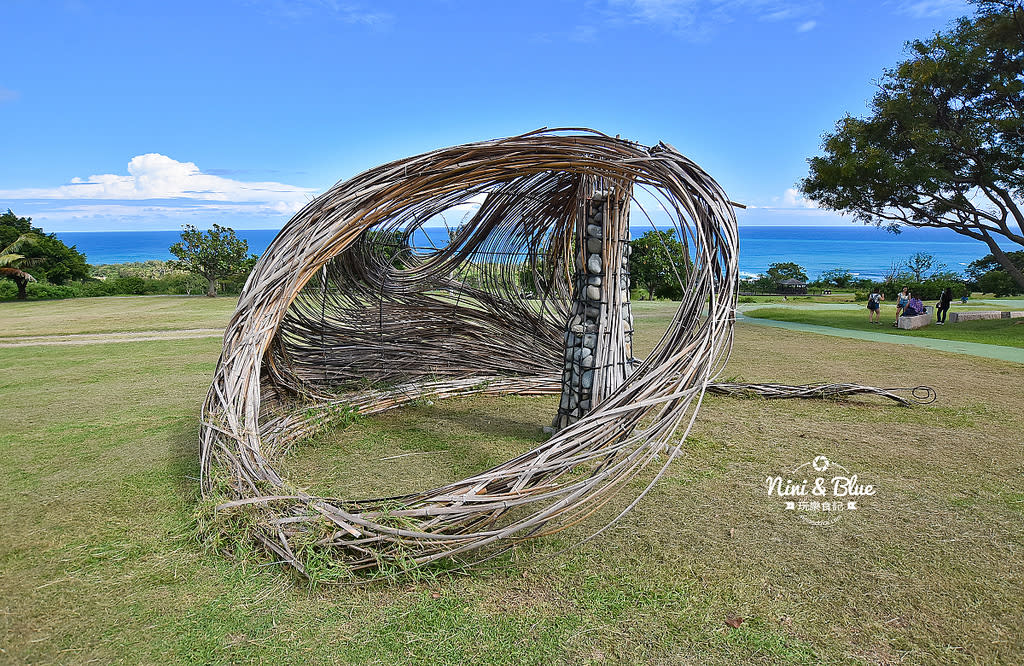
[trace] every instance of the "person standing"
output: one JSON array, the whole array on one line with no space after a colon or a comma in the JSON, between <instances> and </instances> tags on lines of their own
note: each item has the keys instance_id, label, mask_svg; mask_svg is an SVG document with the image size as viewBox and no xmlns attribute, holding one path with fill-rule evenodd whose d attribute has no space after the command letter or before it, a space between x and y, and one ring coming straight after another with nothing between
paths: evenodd
<instances>
[{"instance_id":1,"label":"person standing","mask_svg":"<svg viewBox=\"0 0 1024 666\"><path fill-rule=\"evenodd\" d=\"M880 324L880 302L884 300L884 296L877 287L874 287L868 298L868 302L867 307L869 311L869 323L873 323Z\"/></svg>"},{"instance_id":2,"label":"person standing","mask_svg":"<svg viewBox=\"0 0 1024 666\"><path fill-rule=\"evenodd\" d=\"M936 311L938 325L942 325L946 322L946 318L952 299L952 292L950 287L946 287L941 294Z\"/></svg>"},{"instance_id":3,"label":"person standing","mask_svg":"<svg viewBox=\"0 0 1024 666\"><path fill-rule=\"evenodd\" d=\"M910 297L909 288L905 286L898 295L898 299L896 307L896 318L893 323L894 327L898 326L898 321L900 316L903 312L909 301Z\"/></svg>"}]
</instances>

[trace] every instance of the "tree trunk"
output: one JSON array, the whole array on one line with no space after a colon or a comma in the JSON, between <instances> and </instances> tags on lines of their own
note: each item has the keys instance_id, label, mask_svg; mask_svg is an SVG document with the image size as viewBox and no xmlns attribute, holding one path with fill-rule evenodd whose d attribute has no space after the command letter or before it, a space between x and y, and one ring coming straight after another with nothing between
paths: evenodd
<instances>
[{"instance_id":1,"label":"tree trunk","mask_svg":"<svg viewBox=\"0 0 1024 666\"><path fill-rule=\"evenodd\" d=\"M209 297L214 297L217 295L216 288L216 279L208 278L208 290L206 295Z\"/></svg>"},{"instance_id":2,"label":"tree trunk","mask_svg":"<svg viewBox=\"0 0 1024 666\"><path fill-rule=\"evenodd\" d=\"M1016 284L1024 291L1024 272L1021 271L991 237L985 233L985 241L988 245L994 257L1007 272Z\"/></svg>"},{"instance_id":3,"label":"tree trunk","mask_svg":"<svg viewBox=\"0 0 1024 666\"><path fill-rule=\"evenodd\" d=\"M27 293L26 289L28 281L23 279L17 279L16 277L15 281L18 289L18 293L17 300L27 300Z\"/></svg>"}]
</instances>

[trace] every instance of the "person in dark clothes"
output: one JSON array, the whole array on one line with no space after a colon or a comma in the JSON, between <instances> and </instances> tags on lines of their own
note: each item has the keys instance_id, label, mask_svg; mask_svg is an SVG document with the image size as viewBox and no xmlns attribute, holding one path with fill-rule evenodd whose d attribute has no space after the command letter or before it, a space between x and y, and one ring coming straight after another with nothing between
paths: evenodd
<instances>
[{"instance_id":1,"label":"person in dark clothes","mask_svg":"<svg viewBox=\"0 0 1024 666\"><path fill-rule=\"evenodd\" d=\"M875 287L869 296L867 306L869 313L869 323L880 324L880 302L884 300L884 296L879 288Z\"/></svg>"},{"instance_id":2,"label":"person in dark clothes","mask_svg":"<svg viewBox=\"0 0 1024 666\"><path fill-rule=\"evenodd\" d=\"M938 325L942 325L946 322L946 318L952 299L952 292L950 287L946 287L943 291L937 304L936 312Z\"/></svg>"}]
</instances>

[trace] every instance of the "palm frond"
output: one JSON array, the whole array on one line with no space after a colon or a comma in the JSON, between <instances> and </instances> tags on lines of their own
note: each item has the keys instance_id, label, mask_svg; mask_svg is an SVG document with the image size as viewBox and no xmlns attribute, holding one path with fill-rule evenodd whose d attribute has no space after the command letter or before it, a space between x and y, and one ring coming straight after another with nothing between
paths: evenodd
<instances>
[{"instance_id":1,"label":"palm frond","mask_svg":"<svg viewBox=\"0 0 1024 666\"><path fill-rule=\"evenodd\" d=\"M29 282L37 282L36 278L26 272L16 268L0 266L0 277L4 277L16 280L23 280Z\"/></svg>"}]
</instances>

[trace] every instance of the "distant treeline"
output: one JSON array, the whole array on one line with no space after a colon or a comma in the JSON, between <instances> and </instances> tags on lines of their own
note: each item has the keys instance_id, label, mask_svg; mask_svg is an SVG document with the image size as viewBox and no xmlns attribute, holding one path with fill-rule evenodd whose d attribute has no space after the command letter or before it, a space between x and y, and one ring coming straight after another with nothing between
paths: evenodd
<instances>
[{"instance_id":1,"label":"distant treeline","mask_svg":"<svg viewBox=\"0 0 1024 666\"><path fill-rule=\"evenodd\" d=\"M33 300L125 295L201 295L207 292L207 281L200 276L171 268L168 261L152 261L92 266L89 277L79 280L69 280L56 284L45 280L29 283L26 288L28 299ZM239 294L247 276L219 281L219 292L227 294ZM2 280L0 284L0 301L17 299L17 289L12 281Z\"/></svg>"},{"instance_id":2,"label":"distant treeline","mask_svg":"<svg viewBox=\"0 0 1024 666\"><path fill-rule=\"evenodd\" d=\"M887 298L893 298L905 287L925 300L938 298L945 288L950 288L957 297L975 292L991 293L998 297L1017 295L1022 292L1006 271L991 254L972 262L962 274L948 269L931 254L918 252L901 262L894 263L888 274L880 280L858 278L851 271L841 268L826 271L814 280L809 280L803 267L791 262L772 263L764 274L740 281L740 290L756 293L781 293L792 290L783 289L785 280L799 280L810 293L831 290L854 292L857 298L863 300L873 288L880 288ZM1024 251L1006 253L1016 265L1024 270Z\"/></svg>"}]
</instances>

